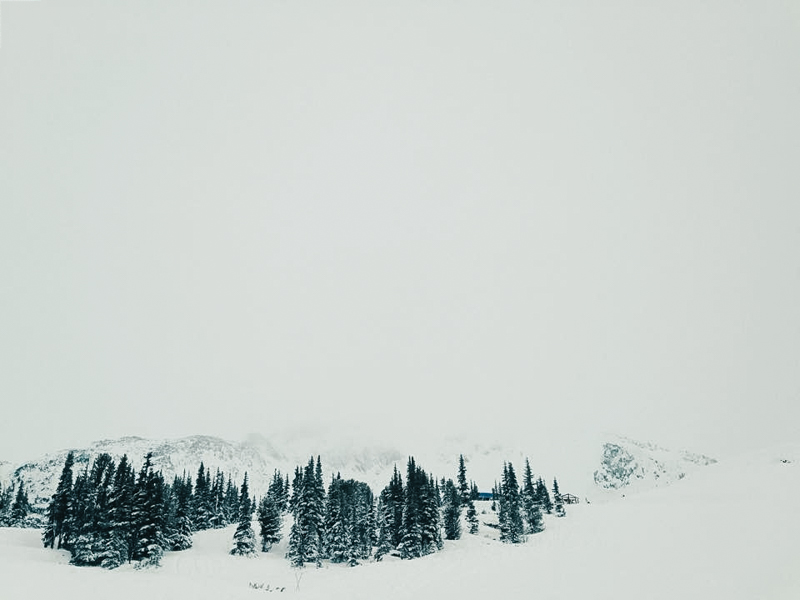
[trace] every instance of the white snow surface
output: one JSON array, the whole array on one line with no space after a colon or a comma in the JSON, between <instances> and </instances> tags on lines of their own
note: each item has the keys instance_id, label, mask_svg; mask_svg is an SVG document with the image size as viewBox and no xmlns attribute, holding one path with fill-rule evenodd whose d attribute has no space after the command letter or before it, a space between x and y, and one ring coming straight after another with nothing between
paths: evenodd
<instances>
[{"instance_id":1,"label":"white snow surface","mask_svg":"<svg viewBox=\"0 0 800 600\"><path fill-rule=\"evenodd\" d=\"M256 599L267 593L315 599L506 598L622 600L699 599L752 600L796 600L800 595L800 516L796 507L800 488L800 443L726 460L690 473L671 486L616 497L613 501L569 506L567 518L547 517L546 530L518 546L504 545L492 538L497 531L483 526L479 535L448 543L442 552L410 562L391 558L353 568L330 564L293 571L284 557L286 539L270 553L247 559L228 555L234 528L197 533L191 550L165 555L162 568L137 572L129 564L114 571L69 566L67 553L41 548L38 530L0 529L0 577L4 598L23 600L56 597L67 599L114 598L119 600L192 598L199 600ZM491 520L494 516L489 510L480 520ZM263 590L251 589L250 584L263 584Z\"/></svg>"}]
</instances>

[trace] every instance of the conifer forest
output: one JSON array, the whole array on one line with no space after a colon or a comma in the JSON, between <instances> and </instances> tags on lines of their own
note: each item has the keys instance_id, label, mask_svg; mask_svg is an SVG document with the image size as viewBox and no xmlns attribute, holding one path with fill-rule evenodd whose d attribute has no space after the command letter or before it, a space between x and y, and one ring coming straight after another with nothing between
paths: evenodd
<instances>
[{"instance_id":1,"label":"conifer forest","mask_svg":"<svg viewBox=\"0 0 800 600\"><path fill-rule=\"evenodd\" d=\"M195 473L185 472L169 481L154 467L149 452L137 470L125 454L118 462L104 452L76 473L74 453L68 453L45 514L35 514L22 484L0 490L0 524L7 526L41 526L43 547L69 551L71 564L112 569L129 562L140 568L158 566L165 552L178 552L192 547L194 532L236 525L230 544L231 555L250 556L269 551L283 539L285 523L288 534L285 557L293 567L320 566L326 561L354 566L370 561L380 561L387 555L411 560L442 550L445 540L458 540L464 535L476 535L482 526L498 528L500 541L515 545L544 530L544 514L566 515L556 479L550 491L541 477L535 477L527 458L520 482L510 461L505 463L490 496L480 493L476 482L469 480L463 454L454 464L455 478L436 478L409 456L404 473L396 466L386 486L376 495L366 482L343 478L340 473L324 476L322 456L310 457L306 465L297 466L291 477L276 469L266 490L258 497L251 492L246 472L240 483L224 472L200 463ZM482 524L479 514L496 513L496 519Z\"/></svg>"}]
</instances>

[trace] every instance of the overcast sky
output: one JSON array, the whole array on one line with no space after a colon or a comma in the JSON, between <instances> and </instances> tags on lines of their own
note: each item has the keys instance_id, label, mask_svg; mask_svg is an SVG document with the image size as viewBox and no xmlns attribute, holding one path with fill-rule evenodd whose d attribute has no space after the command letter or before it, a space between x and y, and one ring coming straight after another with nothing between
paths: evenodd
<instances>
[{"instance_id":1,"label":"overcast sky","mask_svg":"<svg viewBox=\"0 0 800 600\"><path fill-rule=\"evenodd\" d=\"M718 455L800 437L800 10L792 0L737 2L512 2L418 1L386 2L169 1L61 2L3 2L0 93L0 458L18 459L107 436L215 434L234 439L315 419L366 431L387 424L398 430L571 430L601 428Z\"/></svg>"}]
</instances>

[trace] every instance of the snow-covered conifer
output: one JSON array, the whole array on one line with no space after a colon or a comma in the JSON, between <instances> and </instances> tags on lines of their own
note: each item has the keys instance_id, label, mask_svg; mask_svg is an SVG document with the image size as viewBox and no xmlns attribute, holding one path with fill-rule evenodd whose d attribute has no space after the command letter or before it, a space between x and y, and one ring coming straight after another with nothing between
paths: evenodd
<instances>
[{"instance_id":1,"label":"snow-covered conifer","mask_svg":"<svg viewBox=\"0 0 800 600\"><path fill-rule=\"evenodd\" d=\"M521 497L522 503L522 508L527 525L526 532L533 534L541 532L544 528L543 519L539 503L539 499L534 482L529 460L526 458Z\"/></svg>"},{"instance_id":2,"label":"snow-covered conifer","mask_svg":"<svg viewBox=\"0 0 800 600\"><path fill-rule=\"evenodd\" d=\"M239 556L252 556L256 554L255 543L255 534L252 527L252 505L249 493L247 473L245 473L240 492L239 503L239 520L238 525L233 537L234 545L230 553Z\"/></svg>"},{"instance_id":3,"label":"snow-covered conifer","mask_svg":"<svg viewBox=\"0 0 800 600\"><path fill-rule=\"evenodd\" d=\"M257 518L260 528L260 534L262 542L262 552L269 552L273 545L279 543L282 538L282 518L281 509L274 496L268 494L260 501L258 509Z\"/></svg>"},{"instance_id":4,"label":"snow-covered conifer","mask_svg":"<svg viewBox=\"0 0 800 600\"><path fill-rule=\"evenodd\" d=\"M452 480L448 479L445 484L444 489L444 498L443 521L445 539L450 540L455 540L460 539L461 535L461 522L460 524L462 496Z\"/></svg>"},{"instance_id":5,"label":"snow-covered conifer","mask_svg":"<svg viewBox=\"0 0 800 600\"><path fill-rule=\"evenodd\" d=\"M47 521L43 535L43 543L45 547L55 548L61 548L65 522L67 517L67 511L73 487L73 475L72 470L74 462L74 454L70 451L67 456L60 477L58 486L48 508Z\"/></svg>"}]
</instances>

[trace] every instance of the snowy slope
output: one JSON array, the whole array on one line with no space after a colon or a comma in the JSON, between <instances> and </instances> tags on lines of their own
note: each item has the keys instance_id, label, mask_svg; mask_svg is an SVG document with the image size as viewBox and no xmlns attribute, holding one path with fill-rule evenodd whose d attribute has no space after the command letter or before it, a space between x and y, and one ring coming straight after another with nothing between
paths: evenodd
<instances>
[{"instance_id":1,"label":"snowy slope","mask_svg":"<svg viewBox=\"0 0 800 600\"><path fill-rule=\"evenodd\" d=\"M162 569L140 573L127 566L115 571L69 567L65 553L42 549L37 530L0 529L0 579L5 597L28 600L45 597L134 599L138 598L253 599L271 593L332 600L378 598L382 600L496 597L545 600L588 598L595 600L658 600L723 598L727 600L795 600L800 597L800 515L795 508L800 490L800 447L799 443L731 459L689 473L674 485L652 489L614 502L571 505L566 519L547 518L547 530L520 546L506 546L489 538L485 527L480 535L446 543L444 551L412 562L390 559L353 568L326 564L320 570L310 567L296 573L282 556L285 540L274 552L251 559L228 556L233 529L202 532L195 536L195 547L182 553L167 553ZM263 590L252 590L250 583L265 585Z\"/></svg>"},{"instance_id":2,"label":"snowy slope","mask_svg":"<svg viewBox=\"0 0 800 600\"><path fill-rule=\"evenodd\" d=\"M106 452L117 460L125 453L137 467L147 452L153 452L154 467L163 471L168 480L185 471L194 474L201 461L212 470L219 468L239 482L245 471L249 473L251 488L255 493L263 493L275 468L291 476L296 466L305 464L311 456L321 455L326 478L335 473L367 482L377 493L388 482L395 466L404 474L407 457L413 454L421 466L436 477L455 477L458 455L464 454L469 478L475 480L482 491L490 491L501 473L504 461L510 461L521 475L526 457L530 459L535 476L542 476L550 487L554 476L559 478L561 491L596 500L634 490L640 491L678 481L693 469L713 463L713 459L609 434L576 435L568 441L562 437L555 440L541 436L498 442L456 436L418 439L413 442L376 439L357 432L338 433L316 429L285 431L268 436L253 435L241 444L207 436L195 436L173 440L151 440L135 437L98 441L88 448L75 450L75 472L88 466L99 453ZM43 507L54 491L68 451L64 450L29 462L15 469L13 477L23 480L34 503Z\"/></svg>"},{"instance_id":3,"label":"snowy slope","mask_svg":"<svg viewBox=\"0 0 800 600\"><path fill-rule=\"evenodd\" d=\"M114 440L95 441L89 448L74 449L75 464L73 474L89 466L96 456L102 453L108 453L117 461L126 454L133 465L138 468L149 451L153 453L152 461L156 469L162 470L168 481L175 475L184 471L195 474L201 462L213 470L219 468L240 482L245 471L249 472L251 481L260 487L267 483L267 465L257 450L247 444L238 444L208 436L193 436L174 440L152 440L136 437L126 437ZM14 472L14 477L24 481L31 501L40 506L49 500L55 490L68 450L64 450L21 465Z\"/></svg>"}]
</instances>

